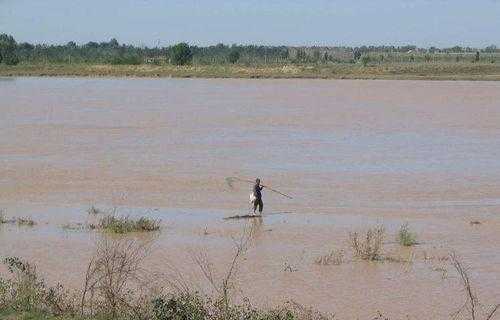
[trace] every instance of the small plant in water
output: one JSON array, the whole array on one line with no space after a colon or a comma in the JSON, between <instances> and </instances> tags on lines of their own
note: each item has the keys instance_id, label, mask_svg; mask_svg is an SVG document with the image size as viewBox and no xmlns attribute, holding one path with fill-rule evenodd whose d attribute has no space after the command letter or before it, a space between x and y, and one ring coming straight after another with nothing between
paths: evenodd
<instances>
[{"instance_id":1,"label":"small plant in water","mask_svg":"<svg viewBox=\"0 0 500 320\"><path fill-rule=\"evenodd\" d=\"M100 221L98 228L107 231L121 234L133 232L145 232L158 231L160 228L160 222L161 221L146 217L142 217L136 220L133 219L127 216L123 217L116 217L112 215L103 217Z\"/></svg>"},{"instance_id":2,"label":"small plant in water","mask_svg":"<svg viewBox=\"0 0 500 320\"><path fill-rule=\"evenodd\" d=\"M344 259L344 251L342 250L332 250L329 254L321 256L315 259L315 263L319 265L340 265L343 263Z\"/></svg>"},{"instance_id":3,"label":"small plant in water","mask_svg":"<svg viewBox=\"0 0 500 320\"><path fill-rule=\"evenodd\" d=\"M99 209L92 205L87 211L88 214L92 215L96 215L101 213L103 212Z\"/></svg>"},{"instance_id":4,"label":"small plant in water","mask_svg":"<svg viewBox=\"0 0 500 320\"><path fill-rule=\"evenodd\" d=\"M20 226L26 226L31 227L35 225L36 225L35 221L30 218L19 217L21 218L17 218L16 223Z\"/></svg>"},{"instance_id":5,"label":"small plant in water","mask_svg":"<svg viewBox=\"0 0 500 320\"><path fill-rule=\"evenodd\" d=\"M8 221L6 217L5 216L4 210L0 210L0 224L4 224L9 222Z\"/></svg>"},{"instance_id":6,"label":"small plant in water","mask_svg":"<svg viewBox=\"0 0 500 320\"><path fill-rule=\"evenodd\" d=\"M358 232L350 233L351 245L355 255L356 256L364 260L368 260L373 261L382 259L381 253L385 230L381 225L377 227L369 229L364 237L361 237Z\"/></svg>"},{"instance_id":7,"label":"small plant in water","mask_svg":"<svg viewBox=\"0 0 500 320\"><path fill-rule=\"evenodd\" d=\"M417 244L416 235L416 234L410 231L408 224L403 224L400 228L398 233L397 236L397 240L401 246L412 246Z\"/></svg>"}]
</instances>

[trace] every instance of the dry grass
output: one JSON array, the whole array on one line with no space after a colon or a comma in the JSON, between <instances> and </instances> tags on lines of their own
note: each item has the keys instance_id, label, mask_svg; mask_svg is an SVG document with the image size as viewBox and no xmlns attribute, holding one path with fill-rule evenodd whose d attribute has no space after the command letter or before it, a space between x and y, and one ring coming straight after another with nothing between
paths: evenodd
<instances>
[{"instance_id":1,"label":"dry grass","mask_svg":"<svg viewBox=\"0 0 500 320\"><path fill-rule=\"evenodd\" d=\"M353 250L355 256L364 260L374 261L382 259L382 252L381 254L385 233L385 229L381 226L370 228L363 236L356 232L350 233L351 246Z\"/></svg>"},{"instance_id":2,"label":"dry grass","mask_svg":"<svg viewBox=\"0 0 500 320\"><path fill-rule=\"evenodd\" d=\"M390 63L370 65L366 67L357 64L341 63L333 63L321 65L269 65L253 66L231 65L196 65L192 66L152 65L98 65L76 64L44 64L8 66L0 65L0 76L80 76L103 77L176 77L227 78L310 78L333 79L413 79L418 80L422 79L437 80L500 80L500 64L482 63L464 63L449 62L427 63L413 62L415 63Z\"/></svg>"},{"instance_id":3,"label":"dry grass","mask_svg":"<svg viewBox=\"0 0 500 320\"><path fill-rule=\"evenodd\" d=\"M249 244L253 234L251 229L244 229L240 237L236 239L233 237L234 246L234 250L232 258L228 268L222 276L218 277L215 272L209 258L206 253L200 252L192 256L194 262L200 269L205 278L209 283L217 295L216 304L218 306L217 311L224 317L228 318L231 311L231 292L234 288L234 279L236 276L239 262L248 250Z\"/></svg>"}]
</instances>

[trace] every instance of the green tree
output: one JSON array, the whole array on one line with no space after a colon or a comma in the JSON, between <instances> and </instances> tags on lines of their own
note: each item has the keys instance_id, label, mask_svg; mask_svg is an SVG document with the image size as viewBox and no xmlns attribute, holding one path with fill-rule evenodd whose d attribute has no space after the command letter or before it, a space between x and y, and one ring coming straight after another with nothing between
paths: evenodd
<instances>
[{"instance_id":1,"label":"green tree","mask_svg":"<svg viewBox=\"0 0 500 320\"><path fill-rule=\"evenodd\" d=\"M487 47L484 50L485 52L490 53L495 53L497 51L497 47L495 45L491 45Z\"/></svg>"},{"instance_id":2,"label":"green tree","mask_svg":"<svg viewBox=\"0 0 500 320\"><path fill-rule=\"evenodd\" d=\"M235 48L232 48L229 54L228 59L230 63L235 64L240 58L240 53L239 49Z\"/></svg>"},{"instance_id":3,"label":"green tree","mask_svg":"<svg viewBox=\"0 0 500 320\"><path fill-rule=\"evenodd\" d=\"M353 50L353 57L355 61L357 61L361 58L362 54L361 50L360 50L357 48Z\"/></svg>"},{"instance_id":4,"label":"green tree","mask_svg":"<svg viewBox=\"0 0 500 320\"><path fill-rule=\"evenodd\" d=\"M171 55L170 60L172 64L177 65L184 65L188 64L192 62L193 54L191 49L187 43L178 43L171 48Z\"/></svg>"},{"instance_id":5,"label":"green tree","mask_svg":"<svg viewBox=\"0 0 500 320\"><path fill-rule=\"evenodd\" d=\"M14 65L18 63L19 61L15 53L17 46L17 44L15 40L12 36L5 34L0 34L0 63L2 62L9 65Z\"/></svg>"}]
</instances>

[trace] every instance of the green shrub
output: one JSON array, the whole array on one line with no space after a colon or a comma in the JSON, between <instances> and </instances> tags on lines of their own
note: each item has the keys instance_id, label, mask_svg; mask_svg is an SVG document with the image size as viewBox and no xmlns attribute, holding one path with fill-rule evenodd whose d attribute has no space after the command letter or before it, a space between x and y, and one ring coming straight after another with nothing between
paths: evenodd
<instances>
[{"instance_id":1,"label":"green shrub","mask_svg":"<svg viewBox=\"0 0 500 320\"><path fill-rule=\"evenodd\" d=\"M409 228L408 224L403 224L400 228L398 233L397 236L397 240L401 246L412 246L416 244L417 244L416 238L416 234L411 232Z\"/></svg>"},{"instance_id":2,"label":"green shrub","mask_svg":"<svg viewBox=\"0 0 500 320\"><path fill-rule=\"evenodd\" d=\"M74 307L71 300L67 299L67 294L61 285L54 287L47 287L42 279L39 278L35 266L16 257L7 257L3 261L12 277L8 280L0 279L0 307L9 308L17 312L31 312L35 311L42 312L46 312L55 315L74 315Z\"/></svg>"},{"instance_id":3,"label":"green shrub","mask_svg":"<svg viewBox=\"0 0 500 320\"><path fill-rule=\"evenodd\" d=\"M168 298L160 297L153 300L153 313L156 320L203 320L207 318L208 312L205 308L205 301L196 295L179 295L181 296Z\"/></svg>"}]
</instances>

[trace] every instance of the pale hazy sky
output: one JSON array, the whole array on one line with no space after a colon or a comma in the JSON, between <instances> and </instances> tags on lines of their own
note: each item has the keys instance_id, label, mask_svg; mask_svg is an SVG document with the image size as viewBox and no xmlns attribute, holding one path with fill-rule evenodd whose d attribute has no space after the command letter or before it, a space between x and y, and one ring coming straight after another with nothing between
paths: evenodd
<instances>
[{"instance_id":1,"label":"pale hazy sky","mask_svg":"<svg viewBox=\"0 0 500 320\"><path fill-rule=\"evenodd\" d=\"M500 0L351 0L267 1L263 0L241 1L208 0L204 1L133 0L0 0L0 33L11 33L18 42L51 43L65 43L71 40L81 43L92 41L106 41L114 37L120 42L152 46L157 44L166 45L181 41L199 45L226 43L240 43L302 45L414 44L421 46L484 46L492 44L500 45Z\"/></svg>"}]
</instances>

